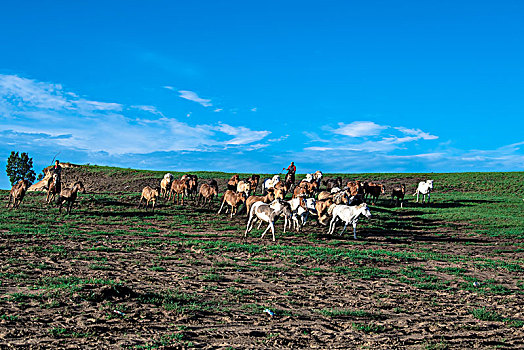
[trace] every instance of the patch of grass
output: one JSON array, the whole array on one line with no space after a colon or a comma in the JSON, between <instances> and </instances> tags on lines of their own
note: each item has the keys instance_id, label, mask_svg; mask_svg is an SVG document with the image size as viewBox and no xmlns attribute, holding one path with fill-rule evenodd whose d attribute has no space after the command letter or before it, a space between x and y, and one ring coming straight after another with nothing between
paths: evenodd
<instances>
[{"instance_id":1,"label":"patch of grass","mask_svg":"<svg viewBox=\"0 0 524 350\"><path fill-rule=\"evenodd\" d=\"M212 282L216 282L224 280L222 279L224 278L220 275L215 273L208 273L199 277L203 281Z\"/></svg>"},{"instance_id":2,"label":"patch of grass","mask_svg":"<svg viewBox=\"0 0 524 350\"><path fill-rule=\"evenodd\" d=\"M41 293L42 294L35 294L16 292L18 293L12 293L10 296L10 300L16 302L24 302L30 300L34 300L39 301L44 299L45 295Z\"/></svg>"},{"instance_id":3,"label":"patch of grass","mask_svg":"<svg viewBox=\"0 0 524 350\"><path fill-rule=\"evenodd\" d=\"M385 331L385 327L384 326L371 323L353 323L352 325L353 329L364 332L365 333L380 333Z\"/></svg>"},{"instance_id":4,"label":"patch of grass","mask_svg":"<svg viewBox=\"0 0 524 350\"><path fill-rule=\"evenodd\" d=\"M137 296L137 300L143 303L152 304L160 306L167 310L182 314L192 310L197 310L201 307L195 304L200 300L200 297L195 294L182 293L176 290L167 290L160 293L150 292Z\"/></svg>"},{"instance_id":5,"label":"patch of grass","mask_svg":"<svg viewBox=\"0 0 524 350\"><path fill-rule=\"evenodd\" d=\"M254 291L247 289L231 287L229 287L225 290L229 293L233 295L250 295L254 294Z\"/></svg>"},{"instance_id":6,"label":"patch of grass","mask_svg":"<svg viewBox=\"0 0 524 350\"><path fill-rule=\"evenodd\" d=\"M325 316L331 317L335 317L350 316L355 317L376 318L380 318L383 316L381 315L372 313L367 311L360 310L340 309L335 309L327 308L319 310L318 311L318 312Z\"/></svg>"},{"instance_id":7,"label":"patch of grass","mask_svg":"<svg viewBox=\"0 0 524 350\"><path fill-rule=\"evenodd\" d=\"M524 321L520 320L507 319L505 320L504 320L508 326L508 327L513 328L523 328L524 326Z\"/></svg>"},{"instance_id":8,"label":"patch of grass","mask_svg":"<svg viewBox=\"0 0 524 350\"><path fill-rule=\"evenodd\" d=\"M66 329L66 328L57 327L53 327L53 328L48 329L48 333L52 336L56 338L75 338L88 337L93 335L94 334L89 332L83 333L82 333Z\"/></svg>"},{"instance_id":9,"label":"patch of grass","mask_svg":"<svg viewBox=\"0 0 524 350\"><path fill-rule=\"evenodd\" d=\"M166 268L161 266L154 266L150 268L151 271L164 272L166 271Z\"/></svg>"},{"instance_id":10,"label":"patch of grass","mask_svg":"<svg viewBox=\"0 0 524 350\"><path fill-rule=\"evenodd\" d=\"M1 314L0 317L1 320L10 321L16 321L20 318L18 316L14 315Z\"/></svg>"},{"instance_id":11,"label":"patch of grass","mask_svg":"<svg viewBox=\"0 0 524 350\"><path fill-rule=\"evenodd\" d=\"M114 248L105 246L99 246L97 247L93 247L86 250L90 251L105 252L119 252L122 250Z\"/></svg>"},{"instance_id":12,"label":"patch of grass","mask_svg":"<svg viewBox=\"0 0 524 350\"><path fill-rule=\"evenodd\" d=\"M357 278L368 280L370 279L387 278L394 274L394 271L386 270L373 267L366 267L364 266L352 268L343 266L337 266L333 268L334 272L341 274L349 274L354 277Z\"/></svg>"},{"instance_id":13,"label":"patch of grass","mask_svg":"<svg viewBox=\"0 0 524 350\"><path fill-rule=\"evenodd\" d=\"M60 276L58 277L45 277L41 278L36 281L35 286L40 289L59 289L80 290L83 286L88 284L95 285L117 285L121 283L112 280L87 278L82 278L74 276L70 276L64 277Z\"/></svg>"},{"instance_id":14,"label":"patch of grass","mask_svg":"<svg viewBox=\"0 0 524 350\"><path fill-rule=\"evenodd\" d=\"M265 306L252 303L247 303L249 304L243 304L241 305L241 309L246 310L247 313L250 314L258 314L264 312L262 311L266 308Z\"/></svg>"},{"instance_id":15,"label":"patch of grass","mask_svg":"<svg viewBox=\"0 0 524 350\"><path fill-rule=\"evenodd\" d=\"M482 308L478 308L476 309L470 310L470 314L471 314L477 319L484 321L501 321L503 320L502 316L497 313L497 312L486 309L488 308L483 307Z\"/></svg>"},{"instance_id":16,"label":"patch of grass","mask_svg":"<svg viewBox=\"0 0 524 350\"><path fill-rule=\"evenodd\" d=\"M454 267L446 267L442 268L437 266L436 269L437 272L442 272L457 276L462 276L468 271L464 268Z\"/></svg>"},{"instance_id":17,"label":"patch of grass","mask_svg":"<svg viewBox=\"0 0 524 350\"><path fill-rule=\"evenodd\" d=\"M113 268L109 265L93 264L90 264L88 267L93 270L110 270Z\"/></svg>"}]
</instances>

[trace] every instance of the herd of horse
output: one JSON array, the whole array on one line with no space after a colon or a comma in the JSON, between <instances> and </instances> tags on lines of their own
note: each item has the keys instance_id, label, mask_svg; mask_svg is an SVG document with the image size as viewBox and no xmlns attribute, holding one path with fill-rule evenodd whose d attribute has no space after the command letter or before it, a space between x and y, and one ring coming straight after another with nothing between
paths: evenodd
<instances>
[{"instance_id":1,"label":"herd of horse","mask_svg":"<svg viewBox=\"0 0 524 350\"><path fill-rule=\"evenodd\" d=\"M341 178L333 178L322 181L323 177L321 171L306 175L302 181L296 183L287 175L284 180L278 175L260 181L260 176L255 174L242 180L237 173L227 181L227 188L222 197L218 214L229 211L231 217L245 211L247 215L247 224L245 235L252 230L255 221L259 221L259 228L264 222L268 225L262 237L270 230L275 241L275 221L282 216L284 220L284 232L293 225L298 232L305 224L310 215L317 217L319 223L326 226L330 218L328 234L333 234L337 223L341 221L345 223L342 234L350 223L353 227L353 233L356 240L356 226L360 214L370 218L371 214L366 202L376 203L380 195L385 193L386 189L384 185L371 182L349 181L344 186ZM151 205L153 212L159 197L174 202L184 204L184 198L193 199L197 204L210 205L219 192L217 180L209 180L198 188L198 176L189 174L184 175L179 179L175 179L171 173L166 173L157 189L147 186L143 190L139 204L140 208L143 202L146 209ZM423 195L423 202L429 201L434 180L420 181L415 193L418 203L419 195ZM392 187L391 202L402 207L406 193L405 183ZM260 183L262 194L256 195ZM291 199L286 200L287 193L291 193ZM321 185L326 185L322 191Z\"/></svg>"},{"instance_id":2,"label":"herd of horse","mask_svg":"<svg viewBox=\"0 0 524 350\"><path fill-rule=\"evenodd\" d=\"M281 216L284 221L284 232L293 225L294 229L298 231L305 225L309 216L316 216L319 224L327 226L329 220L328 234L333 234L337 223L341 221L345 224L341 234L352 224L354 237L356 239L356 227L360 214L370 219L371 215L367 202L375 203L380 195L385 193L385 185L371 182L350 181L344 184L341 178L332 178L324 180L321 171L306 175L302 181L295 183L289 175L282 180L279 174L260 182L260 175L253 175L241 181L239 174L232 176L227 183L227 188L222 196L219 214L225 209L226 213L230 210L230 217L245 209L247 216L247 224L245 236L251 231L255 222L259 220L259 228L262 223L268 223L262 237L270 230L275 241L275 221ZM175 203L184 205L184 198L193 199L199 205L210 206L219 193L218 182L212 179L198 186L198 176L187 174L176 180L172 174L167 173L160 182L160 186L154 187L147 186L143 189L138 207L144 206L146 210L151 205L153 211L159 199L171 200ZM64 204L69 215L79 193L85 193L85 187L81 181L77 181L69 188L62 188L57 175L48 180L46 203L56 202L60 213ZM29 180L19 180L11 189L7 206L19 207L29 186ZM416 202L419 202L419 195L423 195L422 202L430 202L430 195L433 188L433 179L420 182L413 196L417 196ZM402 207L406 193L405 183L392 187L390 201ZM260 183L262 192L261 196L256 194ZM291 199L286 199L287 193L291 193ZM238 209L243 203L243 208Z\"/></svg>"}]
</instances>

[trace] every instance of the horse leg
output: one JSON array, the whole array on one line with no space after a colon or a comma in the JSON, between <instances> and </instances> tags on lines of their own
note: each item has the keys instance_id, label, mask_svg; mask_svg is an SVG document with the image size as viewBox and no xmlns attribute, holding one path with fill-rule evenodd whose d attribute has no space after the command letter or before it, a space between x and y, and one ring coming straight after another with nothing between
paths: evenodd
<instances>
[{"instance_id":1,"label":"horse leg","mask_svg":"<svg viewBox=\"0 0 524 350\"><path fill-rule=\"evenodd\" d=\"M346 221L342 231L340 232L340 236L342 236L346 229L348 224Z\"/></svg>"},{"instance_id":2,"label":"horse leg","mask_svg":"<svg viewBox=\"0 0 524 350\"><path fill-rule=\"evenodd\" d=\"M354 237L355 241L357 239L356 232L356 228L357 224L355 221L353 224L353 229Z\"/></svg>"},{"instance_id":3,"label":"horse leg","mask_svg":"<svg viewBox=\"0 0 524 350\"><path fill-rule=\"evenodd\" d=\"M271 228L273 232L272 224L271 220L268 224L267 228L266 229L263 233L261 237L261 239L263 238L267 231Z\"/></svg>"},{"instance_id":4,"label":"horse leg","mask_svg":"<svg viewBox=\"0 0 524 350\"><path fill-rule=\"evenodd\" d=\"M252 226L250 229L250 225L251 227L253 222L253 217L250 217L248 220L245 233L244 236L245 237L247 237L248 232L250 232L252 228Z\"/></svg>"},{"instance_id":5,"label":"horse leg","mask_svg":"<svg viewBox=\"0 0 524 350\"><path fill-rule=\"evenodd\" d=\"M333 234L336 224L337 217L335 216L331 219L330 224L328 231L328 234Z\"/></svg>"},{"instance_id":6,"label":"horse leg","mask_svg":"<svg viewBox=\"0 0 524 350\"><path fill-rule=\"evenodd\" d=\"M223 200L219 210L217 214L220 214L223 208L225 201L226 200Z\"/></svg>"}]
</instances>

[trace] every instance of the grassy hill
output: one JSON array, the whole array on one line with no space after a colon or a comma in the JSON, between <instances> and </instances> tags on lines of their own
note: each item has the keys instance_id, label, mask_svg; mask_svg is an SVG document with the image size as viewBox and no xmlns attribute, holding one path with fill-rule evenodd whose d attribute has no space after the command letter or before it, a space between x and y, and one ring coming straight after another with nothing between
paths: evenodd
<instances>
[{"instance_id":1,"label":"grassy hill","mask_svg":"<svg viewBox=\"0 0 524 350\"><path fill-rule=\"evenodd\" d=\"M277 222L277 242L259 238L264 227L244 236L246 216L217 215L218 202L211 208L202 208L191 201L184 207L161 200L154 213L138 208L139 192L144 184L157 184L165 172L91 166L64 171L66 182L82 179L89 192L81 195L71 215L59 215L56 206L44 204L44 194L30 192L18 210L0 208L0 348L93 348L157 349L170 348L324 348L459 349L524 348L522 297L524 293L524 228L523 173L375 174L325 174L349 179L372 180L387 184L406 183L411 191L419 180L431 178L436 182L431 205L416 203L409 195L404 208L392 206L387 195L370 208L373 218L359 220L356 241L351 235L326 235L327 228L311 219L301 232L282 232L282 222ZM232 173L197 172L200 178L217 178L223 186Z\"/></svg>"}]
</instances>

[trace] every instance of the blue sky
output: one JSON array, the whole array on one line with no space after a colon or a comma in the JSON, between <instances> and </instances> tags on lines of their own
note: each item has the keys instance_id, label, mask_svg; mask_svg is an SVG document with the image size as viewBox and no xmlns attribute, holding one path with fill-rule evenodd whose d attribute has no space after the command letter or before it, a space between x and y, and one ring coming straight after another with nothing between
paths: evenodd
<instances>
[{"instance_id":1,"label":"blue sky","mask_svg":"<svg viewBox=\"0 0 524 350\"><path fill-rule=\"evenodd\" d=\"M3 4L0 18L0 98L0 156L2 169L11 149L30 153L37 171L49 164L57 152L61 161L164 170L212 170L275 173L294 160L299 172L427 172L524 170L524 4L520 1L444 1L436 2L344 1L184 2L176 1L32 2L22 1ZM0 173L0 188L10 187L3 169Z\"/></svg>"}]
</instances>

